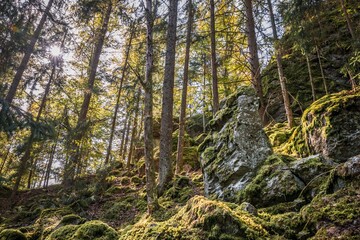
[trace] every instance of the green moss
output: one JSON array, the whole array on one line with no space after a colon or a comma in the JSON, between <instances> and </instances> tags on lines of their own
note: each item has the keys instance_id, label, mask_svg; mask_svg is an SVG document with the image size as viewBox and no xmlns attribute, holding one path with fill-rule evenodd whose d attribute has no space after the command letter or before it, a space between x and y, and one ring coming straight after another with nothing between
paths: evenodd
<instances>
[{"instance_id":1,"label":"green moss","mask_svg":"<svg viewBox=\"0 0 360 240\"><path fill-rule=\"evenodd\" d=\"M80 226L76 225L68 225L61 227L52 232L49 236L47 236L45 240L68 240L72 239L72 237L76 231Z\"/></svg>"},{"instance_id":2,"label":"green moss","mask_svg":"<svg viewBox=\"0 0 360 240\"><path fill-rule=\"evenodd\" d=\"M25 240L27 239L25 235L21 232L19 230L13 229L6 229L0 232L0 240Z\"/></svg>"},{"instance_id":3,"label":"green moss","mask_svg":"<svg viewBox=\"0 0 360 240\"><path fill-rule=\"evenodd\" d=\"M70 214L65 216L61 219L61 220L59 224L60 225L70 225L68 224L77 225L83 223L87 220L75 214Z\"/></svg>"},{"instance_id":4,"label":"green moss","mask_svg":"<svg viewBox=\"0 0 360 240\"><path fill-rule=\"evenodd\" d=\"M286 212L288 213L279 214L270 216L269 221L266 225L268 225L266 227L271 230L276 232L279 235L283 236L288 239L297 239L297 234L303 230L305 229L306 223L300 214L295 212Z\"/></svg>"},{"instance_id":5,"label":"green moss","mask_svg":"<svg viewBox=\"0 0 360 240\"><path fill-rule=\"evenodd\" d=\"M137 176L133 176L131 179L131 183L135 185L136 186L138 186L142 184L143 183L141 178L140 178Z\"/></svg>"},{"instance_id":6,"label":"green moss","mask_svg":"<svg viewBox=\"0 0 360 240\"><path fill-rule=\"evenodd\" d=\"M130 184L130 178L128 177L122 177L120 180L121 185L126 186Z\"/></svg>"},{"instance_id":7,"label":"green moss","mask_svg":"<svg viewBox=\"0 0 360 240\"><path fill-rule=\"evenodd\" d=\"M118 233L112 228L106 224L100 221L90 221L80 226L73 235L71 239L72 240L111 240L118 239Z\"/></svg>"},{"instance_id":8,"label":"green moss","mask_svg":"<svg viewBox=\"0 0 360 240\"><path fill-rule=\"evenodd\" d=\"M207 199L201 196L195 196L171 218L163 222L155 222L154 219L147 215L143 217L140 221L133 226L122 233L120 239L241 239L240 236L244 239L266 239L269 235L267 231L259 224L259 220L247 213L239 210L234 210L224 203Z\"/></svg>"}]
</instances>

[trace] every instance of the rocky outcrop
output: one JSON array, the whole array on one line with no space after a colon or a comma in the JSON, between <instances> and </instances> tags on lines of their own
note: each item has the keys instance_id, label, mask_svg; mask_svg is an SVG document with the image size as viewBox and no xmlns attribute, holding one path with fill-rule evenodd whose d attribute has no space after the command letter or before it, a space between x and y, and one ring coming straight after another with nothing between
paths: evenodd
<instances>
[{"instance_id":1,"label":"rocky outcrop","mask_svg":"<svg viewBox=\"0 0 360 240\"><path fill-rule=\"evenodd\" d=\"M360 88L356 91L344 91L334 94L327 95L316 101L308 108L304 112L302 116L300 125L292 129L285 129L283 125L278 124L267 128L267 132L274 145L274 150L279 153L299 157L304 157L316 154L320 154L329 160L339 163L346 161L349 158L360 154Z\"/></svg>"},{"instance_id":2,"label":"rocky outcrop","mask_svg":"<svg viewBox=\"0 0 360 240\"><path fill-rule=\"evenodd\" d=\"M201 162L204 178L205 192L207 196L211 195L228 200L232 198L237 191L245 188L255 175L257 170L272 152L271 146L265 133L262 128L261 121L258 112L258 101L252 88L246 87L242 87L238 93L231 96L226 100L223 107L209 124L211 132L198 149L202 152L201 157Z\"/></svg>"},{"instance_id":3,"label":"rocky outcrop","mask_svg":"<svg viewBox=\"0 0 360 240\"><path fill-rule=\"evenodd\" d=\"M310 151L315 153L319 153L328 158L334 159L337 162L343 162L350 157L360 154L360 89L356 92L345 91L338 93L325 96L312 104L304 113L302 119L302 126Z\"/></svg>"}]
</instances>

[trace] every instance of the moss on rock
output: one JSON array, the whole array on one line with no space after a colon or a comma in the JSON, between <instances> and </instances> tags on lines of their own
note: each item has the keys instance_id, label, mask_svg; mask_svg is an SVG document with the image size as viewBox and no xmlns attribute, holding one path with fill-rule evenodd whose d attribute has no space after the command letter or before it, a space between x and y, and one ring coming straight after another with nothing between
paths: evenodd
<instances>
[{"instance_id":1,"label":"moss on rock","mask_svg":"<svg viewBox=\"0 0 360 240\"><path fill-rule=\"evenodd\" d=\"M311 230L315 233L315 237L312 239L328 239L332 238L341 239L357 239L352 236L360 236L359 220L360 216L360 197L359 192L350 188L345 188L332 194L320 195L313 199L311 203L301 209L301 213L304 219L308 224Z\"/></svg>"},{"instance_id":2,"label":"moss on rock","mask_svg":"<svg viewBox=\"0 0 360 240\"><path fill-rule=\"evenodd\" d=\"M291 131L292 133L288 140L275 149L281 153L301 157L308 156L312 154L319 153L328 158L331 158L340 163L350 157L360 154L360 92L360 88L356 91L344 91L337 93L324 96L310 105L304 112L301 119L301 124Z\"/></svg>"},{"instance_id":3,"label":"moss on rock","mask_svg":"<svg viewBox=\"0 0 360 240\"><path fill-rule=\"evenodd\" d=\"M87 222L79 227L70 239L71 240L111 240L118 239L118 233L112 228L106 224L100 221L94 220L96 221L91 221Z\"/></svg>"},{"instance_id":4,"label":"moss on rock","mask_svg":"<svg viewBox=\"0 0 360 240\"><path fill-rule=\"evenodd\" d=\"M61 227L52 232L49 236L47 236L45 240L68 240L72 239L72 237L76 231L79 227L78 225L68 225Z\"/></svg>"},{"instance_id":5,"label":"moss on rock","mask_svg":"<svg viewBox=\"0 0 360 240\"><path fill-rule=\"evenodd\" d=\"M19 230L13 229L5 229L0 232L0 240L27 240L26 236L21 232Z\"/></svg>"},{"instance_id":6,"label":"moss on rock","mask_svg":"<svg viewBox=\"0 0 360 240\"><path fill-rule=\"evenodd\" d=\"M121 235L120 239L265 239L271 235L259 224L259 220L250 214L237 208L233 209L223 202L213 201L201 196L195 196L172 217L168 220L163 222L156 222L148 215L144 216L140 221L130 228L125 230Z\"/></svg>"}]
</instances>

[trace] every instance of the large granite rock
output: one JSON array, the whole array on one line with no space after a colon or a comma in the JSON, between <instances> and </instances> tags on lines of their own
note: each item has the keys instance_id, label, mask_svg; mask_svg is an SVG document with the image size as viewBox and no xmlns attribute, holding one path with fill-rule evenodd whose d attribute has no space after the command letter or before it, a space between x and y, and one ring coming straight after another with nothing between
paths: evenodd
<instances>
[{"instance_id":1,"label":"large granite rock","mask_svg":"<svg viewBox=\"0 0 360 240\"><path fill-rule=\"evenodd\" d=\"M355 91L357 92L345 91L325 96L312 104L304 113L302 119L302 127L303 131L306 135L305 138L309 147L310 152L322 154L325 158L330 158L337 162L344 162L350 157L360 154L360 90Z\"/></svg>"},{"instance_id":2,"label":"large granite rock","mask_svg":"<svg viewBox=\"0 0 360 240\"><path fill-rule=\"evenodd\" d=\"M226 200L230 200L238 190L244 189L255 175L257 170L272 152L271 146L265 133L262 128L261 121L258 112L258 100L252 88L246 87L242 87L238 93L231 96L226 100L223 107L209 124L211 131L209 135L200 146L199 149L202 152L201 157L201 162L204 178L205 191L206 195L213 195Z\"/></svg>"}]
</instances>

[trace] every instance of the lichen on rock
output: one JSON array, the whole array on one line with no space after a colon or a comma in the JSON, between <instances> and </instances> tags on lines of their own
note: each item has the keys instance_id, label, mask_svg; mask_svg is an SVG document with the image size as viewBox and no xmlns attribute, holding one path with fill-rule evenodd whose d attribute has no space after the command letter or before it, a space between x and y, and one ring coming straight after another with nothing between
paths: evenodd
<instances>
[{"instance_id":1,"label":"lichen on rock","mask_svg":"<svg viewBox=\"0 0 360 240\"><path fill-rule=\"evenodd\" d=\"M210 133L199 147L199 151L202 152L201 157L201 161L204 177L205 192L207 196L213 195L221 199L229 200L234 196L236 192L244 188L251 180L254 176L255 172L272 152L271 146L265 133L262 128L262 124L258 112L258 100L255 95L254 90L250 87L241 87L237 93L227 98L223 107L209 123Z\"/></svg>"}]
</instances>

